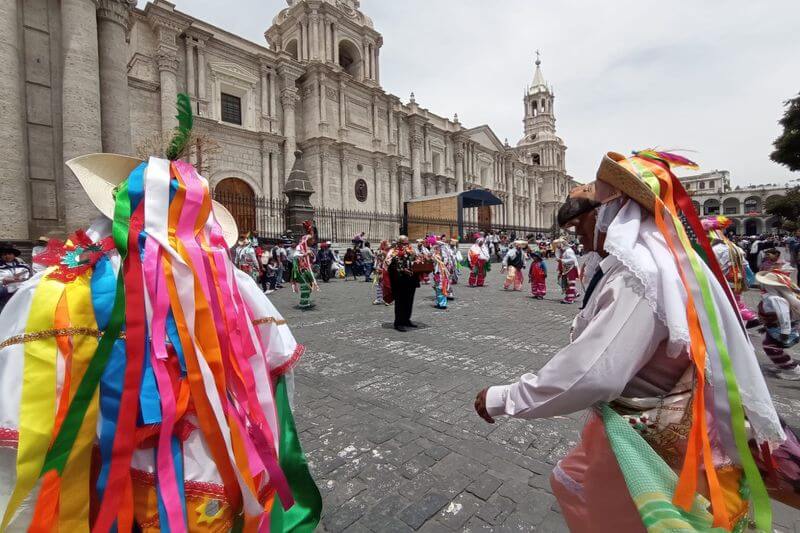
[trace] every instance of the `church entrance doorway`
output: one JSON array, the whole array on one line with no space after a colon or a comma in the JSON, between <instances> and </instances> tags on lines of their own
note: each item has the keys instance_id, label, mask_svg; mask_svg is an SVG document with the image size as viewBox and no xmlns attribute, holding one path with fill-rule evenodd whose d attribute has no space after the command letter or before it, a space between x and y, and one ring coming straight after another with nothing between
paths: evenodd
<instances>
[{"instance_id":1,"label":"church entrance doorway","mask_svg":"<svg viewBox=\"0 0 800 533\"><path fill-rule=\"evenodd\" d=\"M248 183L238 178L225 178L216 185L214 192L214 198L222 204L230 211L237 223L240 234L256 230L256 202L255 193Z\"/></svg>"}]
</instances>

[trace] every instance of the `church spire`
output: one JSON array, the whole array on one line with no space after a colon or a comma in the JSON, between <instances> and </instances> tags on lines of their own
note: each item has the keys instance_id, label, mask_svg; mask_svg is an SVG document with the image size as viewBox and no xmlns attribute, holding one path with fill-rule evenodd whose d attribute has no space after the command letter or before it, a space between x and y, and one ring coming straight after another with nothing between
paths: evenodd
<instances>
[{"instance_id":1,"label":"church spire","mask_svg":"<svg viewBox=\"0 0 800 533\"><path fill-rule=\"evenodd\" d=\"M545 81L543 74L541 70L541 66L540 51L536 50L535 72L531 88L531 92L548 91L548 88Z\"/></svg>"}]
</instances>

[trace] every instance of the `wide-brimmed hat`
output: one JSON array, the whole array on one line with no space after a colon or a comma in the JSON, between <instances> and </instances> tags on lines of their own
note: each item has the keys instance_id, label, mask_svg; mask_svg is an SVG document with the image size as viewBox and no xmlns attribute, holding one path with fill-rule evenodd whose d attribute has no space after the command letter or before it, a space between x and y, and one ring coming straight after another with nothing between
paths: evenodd
<instances>
[{"instance_id":1,"label":"wide-brimmed hat","mask_svg":"<svg viewBox=\"0 0 800 533\"><path fill-rule=\"evenodd\" d=\"M635 152L633 156L628 158L621 154L614 152L608 152L603 158L597 173L597 181L608 185L632 199L652 213L655 209L656 201L656 193L649 183L656 188L660 186L659 181L669 182L672 176L671 167L677 167L698 168L697 164L681 156L667 152L662 152L649 149ZM598 186L596 192L597 200L603 203L609 199L610 194Z\"/></svg>"},{"instance_id":2,"label":"wide-brimmed hat","mask_svg":"<svg viewBox=\"0 0 800 533\"><path fill-rule=\"evenodd\" d=\"M114 194L117 187L126 180L132 171L144 161L137 158L115 154L98 153L81 156L70 160L65 163L75 175L92 203L103 215L110 219L114 218L115 201ZM230 246L236 245L238 236L238 230L236 222L231 213L219 202L212 200L214 214L221 227L225 241Z\"/></svg>"},{"instance_id":3,"label":"wide-brimmed hat","mask_svg":"<svg viewBox=\"0 0 800 533\"><path fill-rule=\"evenodd\" d=\"M797 293L800 292L800 288L793 282L790 276L790 272L773 270L771 271L764 271L756 273L756 280L760 285L787 289Z\"/></svg>"},{"instance_id":4,"label":"wide-brimmed hat","mask_svg":"<svg viewBox=\"0 0 800 533\"><path fill-rule=\"evenodd\" d=\"M20 250L10 243L2 243L0 246L0 255L5 255L3 254L11 253L17 257L22 254Z\"/></svg>"},{"instance_id":5,"label":"wide-brimmed hat","mask_svg":"<svg viewBox=\"0 0 800 533\"><path fill-rule=\"evenodd\" d=\"M514 241L515 246L516 245L522 246L526 246L528 245L528 241L523 239L518 239Z\"/></svg>"}]
</instances>

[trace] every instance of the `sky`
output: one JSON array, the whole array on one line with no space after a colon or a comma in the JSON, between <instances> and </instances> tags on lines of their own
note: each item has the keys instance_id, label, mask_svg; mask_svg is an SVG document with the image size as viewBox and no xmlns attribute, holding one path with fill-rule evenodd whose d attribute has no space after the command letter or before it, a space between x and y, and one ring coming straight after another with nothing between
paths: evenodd
<instances>
[{"instance_id":1,"label":"sky","mask_svg":"<svg viewBox=\"0 0 800 533\"><path fill-rule=\"evenodd\" d=\"M488 124L501 140L507 138L513 146L522 136L523 91L533 78L536 49L540 50L544 77L554 89L557 133L567 144L566 171L580 181L591 181L602 155L609 150L622 152L649 147L688 150L683 154L699 163L702 171L730 170L733 185L780 183L800 179L800 175L770 161L773 140L782 132L777 122L783 113L783 102L800 93L800 3L796 0L725 0L689 1L615 0L611 2L559 0L361 0L361 10L371 18L384 39L380 65L382 88L406 101L413 90L418 104L437 114L451 118L455 112L466 127ZM286 0L172 0L179 10L258 43L266 44L263 34L281 8L286 7Z\"/></svg>"}]
</instances>

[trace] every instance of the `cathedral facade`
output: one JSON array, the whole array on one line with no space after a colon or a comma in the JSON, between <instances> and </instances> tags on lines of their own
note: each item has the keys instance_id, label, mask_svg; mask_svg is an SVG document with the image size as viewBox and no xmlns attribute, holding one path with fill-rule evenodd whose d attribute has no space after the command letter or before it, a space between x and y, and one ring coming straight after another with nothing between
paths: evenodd
<instances>
[{"instance_id":1,"label":"cathedral facade","mask_svg":"<svg viewBox=\"0 0 800 533\"><path fill-rule=\"evenodd\" d=\"M203 168L212 188L253 198L283 199L283 186L299 149L315 191L311 199L315 207L401 215L404 200L480 188L490 189L504 204L492 208L492 225L547 229L553 226L555 214L571 183L565 169L565 144L555 133L554 94L544 79L537 57L532 85L524 93L524 136L515 147L499 139L488 125L468 126L424 108L412 95L405 101L381 88L381 36L356 0L289 0L265 31L266 45L261 46L189 15L167 0L155 0L138 10L134 0L12 0L1 5L0 110L11 119L0 125L6 144L0 147L0 197L3 222L0 238L23 241L44 234L62 234L87 224L96 213L63 162L78 155L102 151L136 155L158 134L168 137L175 126L176 93L185 91L192 99L198 130L219 145L212 153L198 145L189 158Z\"/></svg>"}]
</instances>

